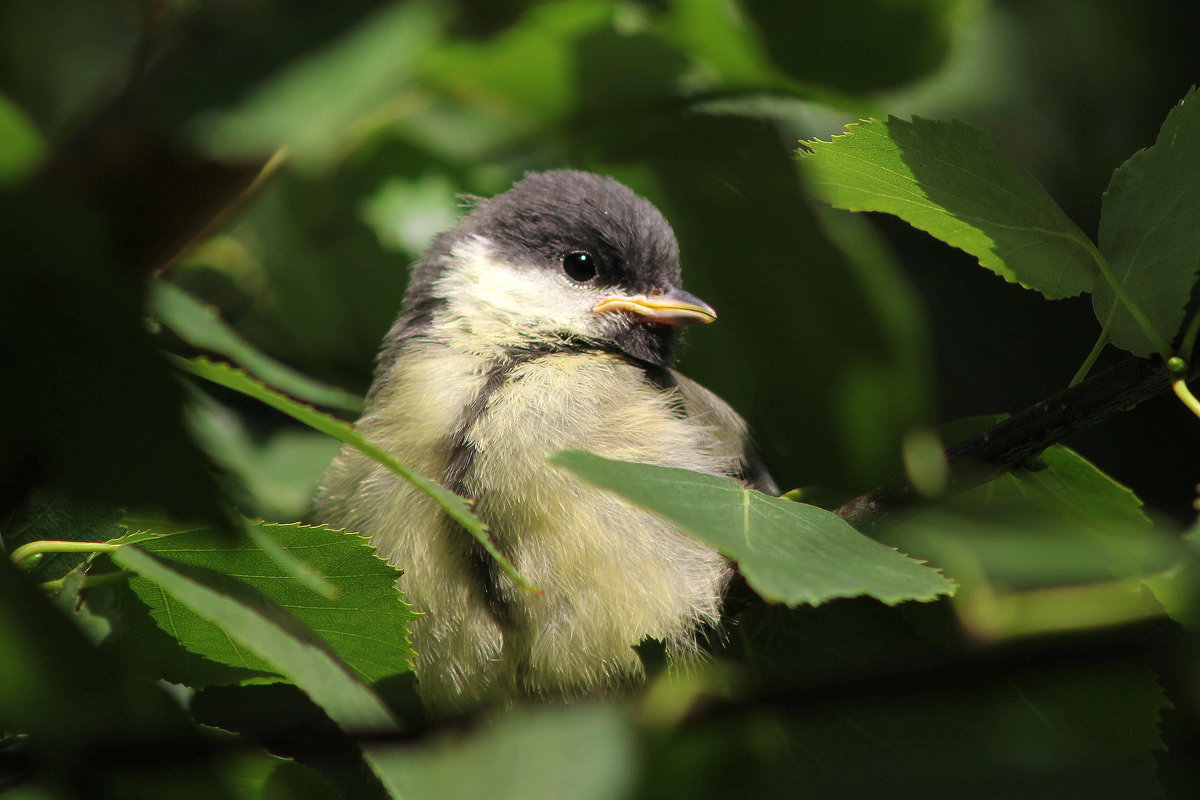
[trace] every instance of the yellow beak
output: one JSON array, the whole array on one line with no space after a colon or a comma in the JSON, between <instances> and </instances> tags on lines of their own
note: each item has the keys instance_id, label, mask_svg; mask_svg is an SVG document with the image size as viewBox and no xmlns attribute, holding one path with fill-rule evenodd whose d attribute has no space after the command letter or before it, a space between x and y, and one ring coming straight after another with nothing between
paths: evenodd
<instances>
[{"instance_id":1,"label":"yellow beak","mask_svg":"<svg viewBox=\"0 0 1200 800\"><path fill-rule=\"evenodd\" d=\"M647 321L670 325L693 325L710 323L716 320L718 314L711 306L696 296L677 288L636 295L614 295L598 302L591 310L595 313L606 313L616 311L628 311L643 317Z\"/></svg>"}]
</instances>

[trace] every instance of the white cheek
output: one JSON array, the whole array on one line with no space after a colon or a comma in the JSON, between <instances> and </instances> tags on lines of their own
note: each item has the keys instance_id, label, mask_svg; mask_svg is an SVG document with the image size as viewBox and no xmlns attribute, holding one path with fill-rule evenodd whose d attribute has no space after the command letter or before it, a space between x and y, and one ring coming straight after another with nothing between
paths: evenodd
<instances>
[{"instance_id":1,"label":"white cheek","mask_svg":"<svg viewBox=\"0 0 1200 800\"><path fill-rule=\"evenodd\" d=\"M532 267L512 266L494 256L486 239L477 236L452 250L453 264L439 280L435 290L439 296L447 298L447 304L438 314L438 321L455 342L474 350L491 346L527 343L531 340L568 336L593 337L603 333L607 322L591 310L607 293L592 288L574 285L565 277Z\"/></svg>"}]
</instances>

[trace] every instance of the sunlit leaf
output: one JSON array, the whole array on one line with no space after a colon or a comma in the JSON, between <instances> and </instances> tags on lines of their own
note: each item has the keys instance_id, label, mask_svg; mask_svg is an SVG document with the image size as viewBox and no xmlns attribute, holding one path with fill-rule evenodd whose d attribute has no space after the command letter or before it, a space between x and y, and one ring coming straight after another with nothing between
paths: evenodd
<instances>
[{"instance_id":1,"label":"sunlit leaf","mask_svg":"<svg viewBox=\"0 0 1200 800\"><path fill-rule=\"evenodd\" d=\"M364 681L370 682L411 669L412 654L406 627L415 616L394 584L400 572L376 556L363 537L319 526L258 524L261 531L283 549L310 564L338 593L334 599L323 598L289 577L272 556L248 542L232 542L219 531L208 529L172 533L140 542L138 548L170 559L173 564L206 569L231 576L264 596L319 633L338 656ZM130 587L148 607L157 624L188 649L219 663L253 671L278 672L280 667L249 645L223 635L220 624L163 591L155 582L144 577L130 579ZM223 674L203 682L227 680Z\"/></svg>"},{"instance_id":2,"label":"sunlit leaf","mask_svg":"<svg viewBox=\"0 0 1200 800\"><path fill-rule=\"evenodd\" d=\"M377 732L396 730L398 723L384 703L313 631L279 606L262 600L262 595L252 591L247 585L211 570L175 563L134 546L123 548L114 555L114 561L137 573L160 591L213 625L217 632L243 648L297 685L337 723L348 731ZM383 777L381 763L388 753L380 745L364 745L364 755Z\"/></svg>"},{"instance_id":3,"label":"sunlit leaf","mask_svg":"<svg viewBox=\"0 0 1200 800\"><path fill-rule=\"evenodd\" d=\"M1162 342L1169 342L1177 334L1200 267L1200 93L1195 87L1169 112L1154 145L1138 152L1115 171L1105 195L1099 231L1099 244L1116 278ZM1142 357L1159 349L1105 280L1097 280L1093 300L1094 311L1114 344Z\"/></svg>"},{"instance_id":4,"label":"sunlit leaf","mask_svg":"<svg viewBox=\"0 0 1200 800\"><path fill-rule=\"evenodd\" d=\"M817 604L833 598L869 595L890 604L911 600L930 600L953 593L953 584L938 572L858 533L836 515L818 508L773 497L745 488L729 479L677 469L609 460L582 451L565 451L550 460L592 484L608 490L674 524L735 560L752 588L767 600L791 604Z\"/></svg>"},{"instance_id":5,"label":"sunlit leaf","mask_svg":"<svg viewBox=\"0 0 1200 800\"><path fill-rule=\"evenodd\" d=\"M887 120L871 120L847 126L847 132L827 142L816 140L804 143L812 151L800 160L819 196L831 205L855 211L886 211L979 259L980 264L1006 279L1056 299L1092 290L1097 269L1090 240L1068 217L1030 173L1014 161L993 138L961 122L946 123L914 117L911 122L892 117Z\"/></svg>"}]
</instances>

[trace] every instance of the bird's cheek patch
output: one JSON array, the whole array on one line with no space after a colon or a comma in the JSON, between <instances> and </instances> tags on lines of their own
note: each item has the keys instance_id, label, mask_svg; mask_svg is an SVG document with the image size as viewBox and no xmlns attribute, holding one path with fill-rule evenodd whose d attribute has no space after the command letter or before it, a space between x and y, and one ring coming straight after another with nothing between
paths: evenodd
<instances>
[{"instance_id":1,"label":"bird's cheek patch","mask_svg":"<svg viewBox=\"0 0 1200 800\"><path fill-rule=\"evenodd\" d=\"M438 292L447 298L451 314L469 326L474 335L498 343L507 342L517 336L539 331L590 335L591 309L594 299L578 288L566 285L558 276L535 268L515 266L494 255L486 242L476 240L455 249L453 262L439 281Z\"/></svg>"}]
</instances>

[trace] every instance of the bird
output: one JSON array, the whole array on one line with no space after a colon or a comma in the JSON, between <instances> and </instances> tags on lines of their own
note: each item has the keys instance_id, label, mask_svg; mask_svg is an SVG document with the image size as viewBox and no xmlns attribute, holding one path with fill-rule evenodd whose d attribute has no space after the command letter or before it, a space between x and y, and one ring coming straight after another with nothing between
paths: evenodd
<instances>
[{"instance_id":1,"label":"bird","mask_svg":"<svg viewBox=\"0 0 1200 800\"><path fill-rule=\"evenodd\" d=\"M679 327L714 322L716 310L681 287L679 247L671 226L654 205L611 177L571 169L528 173L506 191L488 199L467 197L467 213L413 264L398 319L385 338L357 431L410 468L472 501L495 546L538 592L516 586L470 534L415 488L350 446L342 448L324 474L315 504L317 521L369 536L378 553L403 572L398 584L419 616L410 627L418 692L427 708L446 714L527 700L581 697L635 685L645 677L636 646L648 639L660 641L669 659L686 663L698 655L703 637L717 626L732 566L716 549L546 462L563 449L582 449L609 458L680 468L733 478L747 486L778 493L750 442L746 422L718 396L672 369Z\"/></svg>"}]
</instances>

